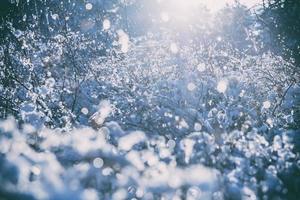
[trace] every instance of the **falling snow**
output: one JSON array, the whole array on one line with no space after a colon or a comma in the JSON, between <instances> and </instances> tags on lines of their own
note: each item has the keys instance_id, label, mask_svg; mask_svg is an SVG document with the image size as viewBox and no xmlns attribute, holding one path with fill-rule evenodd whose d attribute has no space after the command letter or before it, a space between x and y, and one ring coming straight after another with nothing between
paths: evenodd
<instances>
[{"instance_id":1,"label":"falling snow","mask_svg":"<svg viewBox=\"0 0 300 200\"><path fill-rule=\"evenodd\" d=\"M268 109L272 106L271 105L270 101L264 101L263 104L263 108Z\"/></svg>"},{"instance_id":2,"label":"falling snow","mask_svg":"<svg viewBox=\"0 0 300 200\"><path fill-rule=\"evenodd\" d=\"M109 30L111 25L110 21L107 19L106 18L103 22L103 29L105 30Z\"/></svg>"},{"instance_id":3,"label":"falling snow","mask_svg":"<svg viewBox=\"0 0 300 200\"><path fill-rule=\"evenodd\" d=\"M11 8L17 8L18 12L9 12L2 20L0 27L4 36L0 48L0 199L63 199L88 200L113 199L190 199L295 199L299 193L299 110L300 72L294 65L293 58L288 59L273 52L267 44L272 38L264 28L266 22L259 18L262 7L252 7L253 1L242 1L248 8L229 0L219 1L149 0L95 1L52 1L44 0L41 7L38 3L31 8L31 2L11 1Z\"/></svg>"},{"instance_id":4,"label":"falling snow","mask_svg":"<svg viewBox=\"0 0 300 200\"><path fill-rule=\"evenodd\" d=\"M226 80L222 80L218 82L217 87L217 91L221 93L225 93L227 89L228 82Z\"/></svg>"},{"instance_id":5,"label":"falling snow","mask_svg":"<svg viewBox=\"0 0 300 200\"><path fill-rule=\"evenodd\" d=\"M92 10L93 6L91 3L87 3L85 6L86 10Z\"/></svg>"}]
</instances>

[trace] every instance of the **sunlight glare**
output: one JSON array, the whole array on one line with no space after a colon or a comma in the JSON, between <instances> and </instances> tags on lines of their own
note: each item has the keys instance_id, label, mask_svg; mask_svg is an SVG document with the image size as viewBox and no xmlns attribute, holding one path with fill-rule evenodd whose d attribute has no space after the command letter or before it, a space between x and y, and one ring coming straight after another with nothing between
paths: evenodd
<instances>
[{"instance_id":1,"label":"sunlight glare","mask_svg":"<svg viewBox=\"0 0 300 200\"><path fill-rule=\"evenodd\" d=\"M217 11L221 9L227 5L231 5L235 3L235 0L157 0L159 3L164 4L164 3L168 4L170 9L171 9L175 12L180 13L184 12L186 15L191 10L196 8L201 5L202 5L206 6L209 10L213 12ZM259 0L238 0L238 2L246 6L247 7L251 7L259 3L261 1Z\"/></svg>"}]
</instances>

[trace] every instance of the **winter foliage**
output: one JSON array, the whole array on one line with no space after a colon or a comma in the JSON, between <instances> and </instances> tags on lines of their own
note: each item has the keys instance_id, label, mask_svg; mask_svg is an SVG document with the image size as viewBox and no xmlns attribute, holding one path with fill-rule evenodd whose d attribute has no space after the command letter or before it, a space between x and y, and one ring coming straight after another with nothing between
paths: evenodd
<instances>
[{"instance_id":1,"label":"winter foliage","mask_svg":"<svg viewBox=\"0 0 300 200\"><path fill-rule=\"evenodd\" d=\"M265 2L250 8L235 2L221 9L210 11L209 4L188 3L178 0L171 3L167 0L153 1L141 0L111 1L99 0L79 1L20 0L9 1L6 15L1 17L0 72L0 199L100 199L195 199L296 199L300 194L299 125L300 121L300 72L296 56L272 49L269 44L273 39L264 28ZM284 46L288 40L284 37Z\"/></svg>"}]
</instances>

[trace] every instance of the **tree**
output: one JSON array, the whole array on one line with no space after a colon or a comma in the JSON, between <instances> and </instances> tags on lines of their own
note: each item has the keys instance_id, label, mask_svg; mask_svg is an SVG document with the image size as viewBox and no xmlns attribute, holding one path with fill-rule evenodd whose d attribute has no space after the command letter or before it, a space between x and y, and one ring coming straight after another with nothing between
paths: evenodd
<instances>
[{"instance_id":1,"label":"tree","mask_svg":"<svg viewBox=\"0 0 300 200\"><path fill-rule=\"evenodd\" d=\"M300 1L294 0L263 0L263 8L262 13L257 17L260 21L268 31L270 36L270 40L267 44L268 48L277 53L283 55L288 61L291 57L293 59L296 66L300 67L300 13Z\"/></svg>"}]
</instances>

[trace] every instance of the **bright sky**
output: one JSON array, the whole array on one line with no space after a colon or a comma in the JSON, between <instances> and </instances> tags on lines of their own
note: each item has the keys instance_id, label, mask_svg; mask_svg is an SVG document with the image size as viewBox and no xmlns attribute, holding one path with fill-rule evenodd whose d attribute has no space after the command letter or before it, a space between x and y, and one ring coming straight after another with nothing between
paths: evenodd
<instances>
[{"instance_id":1,"label":"bright sky","mask_svg":"<svg viewBox=\"0 0 300 200\"><path fill-rule=\"evenodd\" d=\"M192 7L202 4L206 5L211 11L215 11L220 9L224 7L227 4L232 4L236 1L234 0L170 0L156 0L160 2L165 2L167 1L172 3L173 5L174 6L181 9L188 9L188 7ZM260 2L262 1L260 0L240 0L238 1L248 7L251 7Z\"/></svg>"}]
</instances>

